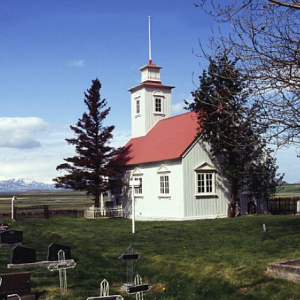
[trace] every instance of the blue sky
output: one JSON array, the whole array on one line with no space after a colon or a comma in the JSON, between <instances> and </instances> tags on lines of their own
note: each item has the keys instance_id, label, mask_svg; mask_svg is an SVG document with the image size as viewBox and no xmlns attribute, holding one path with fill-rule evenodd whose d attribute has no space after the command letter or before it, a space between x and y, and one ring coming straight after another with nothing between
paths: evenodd
<instances>
[{"instance_id":1,"label":"blue sky","mask_svg":"<svg viewBox=\"0 0 300 300\"><path fill-rule=\"evenodd\" d=\"M0 0L0 140L0 179L17 178L28 178L46 182L59 175L55 170L57 165L63 162L63 158L74 154L74 149L65 142L65 138L73 136L69 126L75 124L85 110L84 93L91 85L91 80L98 77L102 84L101 94L111 108L111 112L106 121L115 126L113 146L120 146L127 142L130 137L130 95L128 89L140 83L140 67L148 62L148 15L151 16L152 50L152 61L164 68L160 71L163 84L177 86L173 91L173 114L183 113L183 99L191 99L190 93L198 86L198 77L202 72L205 63L199 56L200 52L199 41L206 45L212 28L219 28L206 14L194 5L195 0L153 0L149 1L133 0ZM277 152L277 161L280 167L279 171L285 173L287 182L300 181L299 160L294 149Z\"/></svg>"}]
</instances>

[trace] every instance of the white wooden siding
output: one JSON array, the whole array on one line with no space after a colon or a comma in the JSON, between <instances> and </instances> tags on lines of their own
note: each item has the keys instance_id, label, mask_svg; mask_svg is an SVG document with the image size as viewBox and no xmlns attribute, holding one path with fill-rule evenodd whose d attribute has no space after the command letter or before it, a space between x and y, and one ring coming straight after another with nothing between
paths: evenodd
<instances>
[{"instance_id":1,"label":"white wooden siding","mask_svg":"<svg viewBox=\"0 0 300 300\"><path fill-rule=\"evenodd\" d=\"M211 158L208 147L203 143L198 141L189 149L183 159L183 181L184 197L185 201L184 206L184 212L185 218L207 218L226 217L227 213L229 194L228 188L226 188L226 181L222 177L218 171L220 166L215 165ZM204 163L207 163L213 166L217 169L216 180L216 195L208 196L195 196L196 189L195 168Z\"/></svg>"},{"instance_id":2,"label":"white wooden siding","mask_svg":"<svg viewBox=\"0 0 300 300\"><path fill-rule=\"evenodd\" d=\"M183 187L180 183L182 180L182 172L181 159L179 160L145 164L141 164L130 169L132 172L137 166L143 174L143 196L141 197L137 196L135 204L135 215L137 220L166 219L183 219L184 215ZM160 197L159 193L160 181L160 175L162 174L157 172L163 163L170 172L168 173L170 182L170 196L164 197ZM127 213L127 217L131 217L131 190L123 199L124 200L123 205Z\"/></svg>"},{"instance_id":3,"label":"white wooden siding","mask_svg":"<svg viewBox=\"0 0 300 300\"><path fill-rule=\"evenodd\" d=\"M136 137L143 136L160 120L171 116L171 89L158 86L150 87L147 86L146 88L143 87L131 94L131 114L132 122L131 120L132 130L132 137ZM163 99L162 103L163 107L163 111L162 114L154 114L154 98L153 93L156 91L161 91L163 94ZM137 94L140 96L140 114L136 115L136 105L135 101Z\"/></svg>"}]
</instances>

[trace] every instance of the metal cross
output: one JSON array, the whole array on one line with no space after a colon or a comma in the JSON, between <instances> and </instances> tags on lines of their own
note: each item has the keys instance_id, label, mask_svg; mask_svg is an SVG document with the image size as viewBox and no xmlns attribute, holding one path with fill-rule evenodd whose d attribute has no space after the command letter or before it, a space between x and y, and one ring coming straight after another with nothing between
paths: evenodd
<instances>
[{"instance_id":1,"label":"metal cross","mask_svg":"<svg viewBox=\"0 0 300 300\"><path fill-rule=\"evenodd\" d=\"M97 299L106 300L124 300L124 298L120 295L109 295L109 284L107 280L105 278L100 284L100 296L96 297L88 297L87 300L99 300Z\"/></svg>"},{"instance_id":2,"label":"metal cross","mask_svg":"<svg viewBox=\"0 0 300 300\"><path fill-rule=\"evenodd\" d=\"M134 284L135 282L135 286L142 285L142 279L140 275L138 273L135 277ZM143 294L145 293L141 292L137 292L136 295L136 300L143 300Z\"/></svg>"},{"instance_id":3,"label":"metal cross","mask_svg":"<svg viewBox=\"0 0 300 300\"><path fill-rule=\"evenodd\" d=\"M66 261L65 258L65 253L63 250L59 250L58 253L58 261L57 263L53 263L48 266L48 270L52 272L53 271L59 271L60 288L61 292L62 293L67 291L67 278L66 269L73 268L77 265L76 264L74 260L70 260Z\"/></svg>"},{"instance_id":4,"label":"metal cross","mask_svg":"<svg viewBox=\"0 0 300 300\"><path fill-rule=\"evenodd\" d=\"M122 259L122 261L127 263L127 269L126 267L127 275L127 285L133 284L133 278L134 262L135 262L139 259L140 255L138 253L134 253L134 250L130 243L128 248L125 251L119 258L120 259Z\"/></svg>"}]
</instances>

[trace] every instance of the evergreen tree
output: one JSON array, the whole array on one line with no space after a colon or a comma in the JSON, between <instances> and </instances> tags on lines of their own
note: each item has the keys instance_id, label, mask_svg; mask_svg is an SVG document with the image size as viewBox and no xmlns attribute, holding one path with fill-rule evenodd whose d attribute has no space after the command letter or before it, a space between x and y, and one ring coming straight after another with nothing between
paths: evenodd
<instances>
[{"instance_id":1,"label":"evergreen tree","mask_svg":"<svg viewBox=\"0 0 300 300\"><path fill-rule=\"evenodd\" d=\"M189 109L197 112L199 127L199 134L203 140L209 143L212 155L219 163L223 174L229 182L231 195L229 207L229 215L234 216L239 195L242 191L246 191L258 200L265 201L269 199L271 194L275 192L276 183L274 182L277 168L274 159L269 155L269 151L261 137L264 128L255 127L251 121L250 114L245 113L249 94L243 77L235 67L235 61L230 61L226 55L220 55L214 59L210 59L210 65L200 78L200 86L193 94L194 102L189 105Z\"/></svg>"},{"instance_id":2,"label":"evergreen tree","mask_svg":"<svg viewBox=\"0 0 300 300\"><path fill-rule=\"evenodd\" d=\"M64 158L66 162L56 167L57 171L66 171L66 174L54 179L57 188L64 188L83 191L94 196L95 206L99 208L100 197L101 193L105 192L115 186L117 174L122 160L125 156L126 149L123 149L122 155L118 155L119 159L115 160L117 150L109 145L113 137L112 132L116 126L104 126L103 122L109 113L111 109L106 107L107 103L105 99L101 99L100 94L101 85L100 80L96 79L92 81L91 88L84 93L85 97L84 102L88 110L84 113L75 126L69 126L74 131L75 137L70 139L66 139L67 143L75 146L76 155L72 157Z\"/></svg>"}]
</instances>

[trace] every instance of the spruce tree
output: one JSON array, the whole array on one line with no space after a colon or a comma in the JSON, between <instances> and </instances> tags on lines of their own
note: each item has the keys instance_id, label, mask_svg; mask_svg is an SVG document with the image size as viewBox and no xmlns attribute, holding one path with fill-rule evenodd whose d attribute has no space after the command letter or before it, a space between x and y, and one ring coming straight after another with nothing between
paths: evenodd
<instances>
[{"instance_id":1,"label":"spruce tree","mask_svg":"<svg viewBox=\"0 0 300 300\"><path fill-rule=\"evenodd\" d=\"M65 174L54 179L57 188L64 188L82 191L86 191L89 194L94 196L95 206L99 208L100 195L110 189L115 182L118 171L118 166L120 166L120 160L116 161L115 158L117 153L116 149L110 146L110 142L113 137L112 132L116 126L104 126L103 122L110 110L105 99L101 99L100 94L101 84L97 77L92 83L91 88L84 93L85 97L84 102L87 107L87 112L84 112L82 116L78 121L76 125L70 127L74 132L75 138L66 139L68 144L75 146L76 155L72 157L64 158L65 163L59 165L56 169L65 172Z\"/></svg>"},{"instance_id":2,"label":"spruce tree","mask_svg":"<svg viewBox=\"0 0 300 300\"><path fill-rule=\"evenodd\" d=\"M200 78L200 87L192 93L194 102L189 105L189 109L197 112L199 127L199 134L201 138L209 144L212 157L217 161L221 168L223 176L229 181L231 197L229 203L228 216L235 216L235 208L238 203L240 194L246 191L250 198L255 198L257 202L267 201L274 192L276 187L275 178L277 168L275 162L261 137L264 129L254 126L251 120L251 110L247 110L248 100L250 95L246 85L246 79L242 75L235 67L235 61L230 61L226 55L220 55L214 59L210 58L210 64L207 71L204 71Z\"/></svg>"}]
</instances>

